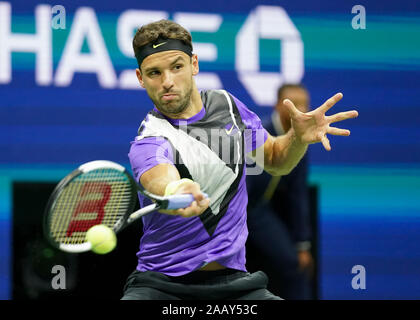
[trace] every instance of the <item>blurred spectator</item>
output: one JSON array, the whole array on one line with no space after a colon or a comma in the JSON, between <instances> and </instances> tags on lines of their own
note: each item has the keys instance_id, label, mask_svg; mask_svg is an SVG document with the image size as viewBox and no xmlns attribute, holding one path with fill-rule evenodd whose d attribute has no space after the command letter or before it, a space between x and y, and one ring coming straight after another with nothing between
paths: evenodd
<instances>
[{"instance_id":1,"label":"blurred spectator","mask_svg":"<svg viewBox=\"0 0 420 320\"><path fill-rule=\"evenodd\" d=\"M313 258L310 251L311 245L310 239L311 235L311 230L309 210L309 197L307 184L308 168L308 152L289 175L278 177L272 176L264 172L259 175L247 175L247 181L249 198L248 211L249 244L253 246L258 252L258 266L270 277L269 290L275 294L285 299L295 300L312 299L311 279L313 275ZM309 94L303 85L287 84L278 89L278 100L271 117L263 120L263 126L272 136L278 136L287 132L291 126L290 117L282 102L286 98L290 99L300 111L305 112L309 111Z\"/></svg>"}]
</instances>

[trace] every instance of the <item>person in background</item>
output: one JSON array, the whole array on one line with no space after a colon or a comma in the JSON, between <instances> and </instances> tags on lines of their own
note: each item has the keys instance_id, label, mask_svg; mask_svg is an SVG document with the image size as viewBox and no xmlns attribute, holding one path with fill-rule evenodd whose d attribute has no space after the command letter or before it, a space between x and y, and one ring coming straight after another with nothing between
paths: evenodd
<instances>
[{"instance_id":1,"label":"person in background","mask_svg":"<svg viewBox=\"0 0 420 320\"><path fill-rule=\"evenodd\" d=\"M311 286L311 280L313 273L314 262L311 253L311 227L309 209L309 196L307 184L308 170L308 152L299 163L287 176L271 176L265 172L260 175L253 175L247 176L248 193L249 197L248 211L249 243L262 254L264 264L262 268L268 275L271 280L270 291L286 299L293 299L300 300L313 298ZM289 113L283 103L284 98L290 99L300 111L305 113L309 111L309 93L302 84L285 84L278 89L277 102L270 117L263 121L263 126L272 136L279 136L288 132L291 127L291 121ZM267 246L267 242L272 244Z\"/></svg>"}]
</instances>

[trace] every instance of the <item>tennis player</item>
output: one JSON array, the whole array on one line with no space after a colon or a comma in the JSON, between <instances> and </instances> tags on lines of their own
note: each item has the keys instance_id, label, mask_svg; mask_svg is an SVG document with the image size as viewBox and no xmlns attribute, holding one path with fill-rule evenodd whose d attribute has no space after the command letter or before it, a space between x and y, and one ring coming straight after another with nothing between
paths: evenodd
<instances>
[{"instance_id":1,"label":"tennis player","mask_svg":"<svg viewBox=\"0 0 420 320\"><path fill-rule=\"evenodd\" d=\"M357 111L343 112L328 117L324 113L343 97L338 93L317 109L307 113L300 112L287 98L284 103L290 113L292 129L286 134L278 137L270 136L261 125L261 120L233 95L223 90L198 91L193 77L199 73L198 57L193 52L191 34L181 26L166 19L140 27L134 36L133 46L138 65L136 72L140 84L147 92L155 107L147 115L139 127L138 135L131 144L129 157L134 175L146 189L155 194L162 195L192 193L195 200L188 208L156 212L143 217L144 232L140 242L137 269L128 277L124 290L123 300L226 299L277 300L281 299L267 290L268 277L262 272L248 273L245 264L245 244L248 234L247 225L246 157L252 158L269 173L276 175L286 175L293 169L305 153L309 144L321 142L327 151L331 149L327 134L346 136L350 134L348 130L330 127L331 123L357 117ZM140 197L142 207L148 199Z\"/></svg>"}]
</instances>

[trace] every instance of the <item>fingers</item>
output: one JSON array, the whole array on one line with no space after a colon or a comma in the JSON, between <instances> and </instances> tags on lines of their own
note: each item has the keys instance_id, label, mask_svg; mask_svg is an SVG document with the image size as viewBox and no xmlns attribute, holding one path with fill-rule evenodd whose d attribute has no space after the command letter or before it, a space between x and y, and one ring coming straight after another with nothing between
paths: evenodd
<instances>
[{"instance_id":1,"label":"fingers","mask_svg":"<svg viewBox=\"0 0 420 320\"><path fill-rule=\"evenodd\" d=\"M338 93L336 94L324 102L325 103L318 108L324 113L324 114L339 101L343 98L343 94L342 93Z\"/></svg>"},{"instance_id":2,"label":"fingers","mask_svg":"<svg viewBox=\"0 0 420 320\"><path fill-rule=\"evenodd\" d=\"M175 210L176 214L180 215L184 217L192 217L197 216L203 213L208 207L210 203L210 199L203 196L203 200L199 202L195 201L193 201L189 207L182 209Z\"/></svg>"},{"instance_id":3,"label":"fingers","mask_svg":"<svg viewBox=\"0 0 420 320\"><path fill-rule=\"evenodd\" d=\"M199 203L205 199L204 195L203 194L200 189L200 185L198 183L194 182L194 187L195 188L191 189L191 193L196 201Z\"/></svg>"},{"instance_id":4,"label":"fingers","mask_svg":"<svg viewBox=\"0 0 420 320\"><path fill-rule=\"evenodd\" d=\"M327 130L328 135L329 134L341 136L348 136L350 135L350 131L346 129L342 129L333 127L329 127Z\"/></svg>"},{"instance_id":5,"label":"fingers","mask_svg":"<svg viewBox=\"0 0 420 320\"><path fill-rule=\"evenodd\" d=\"M293 102L292 101L288 99L284 99L283 101L284 107L285 105L290 114L291 118L295 118L300 112L295 106Z\"/></svg>"},{"instance_id":6,"label":"fingers","mask_svg":"<svg viewBox=\"0 0 420 320\"><path fill-rule=\"evenodd\" d=\"M358 116L358 112L356 110L352 110L352 111L341 112L330 116L327 116L326 118L329 123L333 123L357 117Z\"/></svg>"},{"instance_id":7,"label":"fingers","mask_svg":"<svg viewBox=\"0 0 420 320\"><path fill-rule=\"evenodd\" d=\"M199 215L203 213L208 207L210 203L210 199L205 197L200 189L200 185L196 182L188 181L179 186L174 194L191 194L195 200L187 207L174 210L159 210L159 212L172 215L179 215L183 217L191 217Z\"/></svg>"},{"instance_id":8,"label":"fingers","mask_svg":"<svg viewBox=\"0 0 420 320\"><path fill-rule=\"evenodd\" d=\"M158 211L165 214L174 215L179 215L186 218L191 217L197 216L201 214L209 207L210 203L210 199L205 197L201 191L196 191L192 192L193 191L189 192L193 195L194 199L194 201L187 207L174 210L160 210Z\"/></svg>"},{"instance_id":9,"label":"fingers","mask_svg":"<svg viewBox=\"0 0 420 320\"><path fill-rule=\"evenodd\" d=\"M327 132L327 134L342 136L348 136L350 135L350 131L346 129L342 129L333 127L328 127ZM331 147L330 142L326 135L323 135L320 140L324 147L327 151L331 151Z\"/></svg>"},{"instance_id":10,"label":"fingers","mask_svg":"<svg viewBox=\"0 0 420 320\"><path fill-rule=\"evenodd\" d=\"M350 131L346 129L342 129L333 127L328 127L327 132L328 134L342 136L348 136L350 135ZM330 142L326 135L324 135L321 139L321 143L322 143L324 147L327 151L331 151L331 147Z\"/></svg>"},{"instance_id":11,"label":"fingers","mask_svg":"<svg viewBox=\"0 0 420 320\"><path fill-rule=\"evenodd\" d=\"M325 136L323 136L323 139L322 137L321 142L324 147L327 151L331 151L331 148L329 139Z\"/></svg>"}]
</instances>

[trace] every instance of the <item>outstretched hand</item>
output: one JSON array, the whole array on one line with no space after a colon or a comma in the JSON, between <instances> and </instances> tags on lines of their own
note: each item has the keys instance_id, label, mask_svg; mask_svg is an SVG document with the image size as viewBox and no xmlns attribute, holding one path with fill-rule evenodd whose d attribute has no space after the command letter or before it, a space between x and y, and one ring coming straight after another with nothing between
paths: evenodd
<instances>
[{"instance_id":1,"label":"outstretched hand","mask_svg":"<svg viewBox=\"0 0 420 320\"><path fill-rule=\"evenodd\" d=\"M299 111L290 99L286 99L282 102L287 108L290 114L292 128L294 129L297 139L304 144L311 144L321 142L327 151L331 150L330 142L327 136L329 134L343 136L350 136L350 131L346 129L342 129L329 126L333 123L357 117L359 113L355 110L342 112L330 116L326 116L326 112L338 102L342 99L343 95L342 93L337 93L332 97L325 101L321 106L316 109L306 113Z\"/></svg>"}]
</instances>

